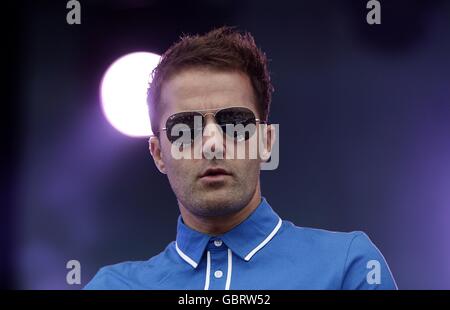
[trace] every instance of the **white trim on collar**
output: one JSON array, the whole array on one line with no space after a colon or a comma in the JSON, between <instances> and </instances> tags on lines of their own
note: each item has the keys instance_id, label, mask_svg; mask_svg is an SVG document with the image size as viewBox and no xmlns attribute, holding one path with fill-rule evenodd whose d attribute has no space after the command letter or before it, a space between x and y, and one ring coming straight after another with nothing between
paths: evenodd
<instances>
[{"instance_id":1,"label":"white trim on collar","mask_svg":"<svg viewBox=\"0 0 450 310\"><path fill-rule=\"evenodd\" d=\"M179 249L177 242L175 242L176 251L177 251L181 258L191 265L193 268L197 268L198 264L192 259Z\"/></svg>"},{"instance_id":2,"label":"white trim on collar","mask_svg":"<svg viewBox=\"0 0 450 310\"><path fill-rule=\"evenodd\" d=\"M249 261L252 257L255 254L271 240L280 228L282 223L281 217L276 226L272 231L266 238L265 240L264 240L256 247L249 253L244 257L245 261Z\"/></svg>"}]
</instances>

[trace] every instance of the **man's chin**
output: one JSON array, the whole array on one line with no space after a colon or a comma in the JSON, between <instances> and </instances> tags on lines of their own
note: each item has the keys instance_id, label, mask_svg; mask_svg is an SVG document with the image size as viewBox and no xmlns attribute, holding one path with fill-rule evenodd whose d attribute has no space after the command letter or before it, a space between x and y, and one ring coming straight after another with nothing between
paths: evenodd
<instances>
[{"instance_id":1,"label":"man's chin","mask_svg":"<svg viewBox=\"0 0 450 310\"><path fill-rule=\"evenodd\" d=\"M207 207L214 207L229 206L234 204L235 202L233 198L234 197L232 192L231 191L223 190L218 190L216 191L210 191L204 194L200 197L201 204Z\"/></svg>"},{"instance_id":2,"label":"man's chin","mask_svg":"<svg viewBox=\"0 0 450 310\"><path fill-rule=\"evenodd\" d=\"M205 193L198 199L195 207L197 215L208 216L223 216L231 214L237 212L244 207L236 197L236 195L231 191L223 191L219 192L214 191L210 191Z\"/></svg>"}]
</instances>

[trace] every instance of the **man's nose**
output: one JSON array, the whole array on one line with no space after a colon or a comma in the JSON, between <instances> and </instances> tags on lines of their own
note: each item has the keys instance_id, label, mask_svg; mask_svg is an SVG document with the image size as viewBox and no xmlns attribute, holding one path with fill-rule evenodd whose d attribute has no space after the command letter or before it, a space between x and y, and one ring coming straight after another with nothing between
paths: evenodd
<instances>
[{"instance_id":1,"label":"man's nose","mask_svg":"<svg viewBox=\"0 0 450 310\"><path fill-rule=\"evenodd\" d=\"M213 116L207 115L204 120L205 126L203 132L203 140L202 149L204 156L208 159L213 159L213 157L220 159L224 158L225 145L224 143L223 132L220 126L216 122Z\"/></svg>"}]
</instances>

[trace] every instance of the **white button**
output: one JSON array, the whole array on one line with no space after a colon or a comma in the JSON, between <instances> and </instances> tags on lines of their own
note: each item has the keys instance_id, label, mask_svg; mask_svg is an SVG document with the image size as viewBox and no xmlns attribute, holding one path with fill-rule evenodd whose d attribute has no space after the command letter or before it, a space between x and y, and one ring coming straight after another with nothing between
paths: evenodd
<instances>
[{"instance_id":1,"label":"white button","mask_svg":"<svg viewBox=\"0 0 450 310\"><path fill-rule=\"evenodd\" d=\"M216 278L221 278L223 276L223 272L220 270L218 270L214 272L215 279Z\"/></svg>"},{"instance_id":2,"label":"white button","mask_svg":"<svg viewBox=\"0 0 450 310\"><path fill-rule=\"evenodd\" d=\"M214 240L214 244L216 247L220 247L222 245L222 241L220 240Z\"/></svg>"}]
</instances>

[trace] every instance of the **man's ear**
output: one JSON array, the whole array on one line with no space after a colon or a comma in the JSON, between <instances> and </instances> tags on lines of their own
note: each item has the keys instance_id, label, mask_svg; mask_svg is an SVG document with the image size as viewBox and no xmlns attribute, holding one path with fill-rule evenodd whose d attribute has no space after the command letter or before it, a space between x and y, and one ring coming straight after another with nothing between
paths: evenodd
<instances>
[{"instance_id":1,"label":"man's ear","mask_svg":"<svg viewBox=\"0 0 450 310\"><path fill-rule=\"evenodd\" d=\"M262 134L262 145L261 143L262 149L260 153L261 160L265 162L268 161L271 155L272 151L276 138L275 128L272 124L262 125L263 129L259 132Z\"/></svg>"},{"instance_id":2,"label":"man's ear","mask_svg":"<svg viewBox=\"0 0 450 310\"><path fill-rule=\"evenodd\" d=\"M159 138L156 136L151 136L149 140L149 149L150 153L152 156L154 161L157 168L161 173L166 174L166 171L164 161L162 157L161 147Z\"/></svg>"}]
</instances>

